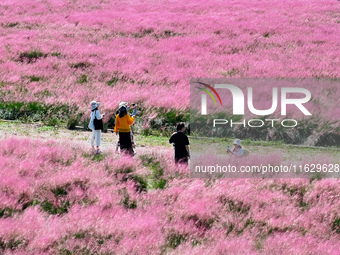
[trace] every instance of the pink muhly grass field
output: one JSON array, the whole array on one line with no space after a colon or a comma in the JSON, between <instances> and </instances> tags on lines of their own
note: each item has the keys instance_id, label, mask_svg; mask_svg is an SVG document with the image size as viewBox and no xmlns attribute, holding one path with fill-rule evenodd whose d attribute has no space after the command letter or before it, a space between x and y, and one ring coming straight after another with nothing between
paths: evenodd
<instances>
[{"instance_id":1,"label":"pink muhly grass field","mask_svg":"<svg viewBox=\"0 0 340 255\"><path fill-rule=\"evenodd\" d=\"M139 102L145 107L187 109L189 105L189 80L194 77L293 77L297 78L310 77L329 78L338 77L340 71L339 52L338 14L340 9L337 1L218 1L135 1L131 2L110 0L106 1L37 1L5 0L0 3L1 16L0 79L2 92L1 96L4 101L38 101L50 104L66 103L73 104L84 110L93 98L102 101L107 109L115 109L119 101Z\"/></svg>"},{"instance_id":2,"label":"pink muhly grass field","mask_svg":"<svg viewBox=\"0 0 340 255\"><path fill-rule=\"evenodd\" d=\"M340 247L338 239L339 231L339 181L335 179L314 180L306 179L225 179L219 180L205 179L188 179L188 172L174 166L171 150L157 153L146 151L134 159L106 154L101 158L94 158L81 146L53 140L43 141L24 138L9 137L0 140L0 250L9 253L32 253L65 254L71 253L120 254L158 254L163 252L171 254L219 254L281 254L289 250L293 254L336 254ZM165 180L165 186L155 186L158 179ZM155 179L155 170L158 175Z\"/></svg>"},{"instance_id":3,"label":"pink muhly grass field","mask_svg":"<svg viewBox=\"0 0 340 255\"><path fill-rule=\"evenodd\" d=\"M208 78L338 78L340 73L339 44L340 5L336 0L266 1L197 0L175 1L59 0L1 0L0 7L0 103L13 102L38 102L50 105L66 104L84 113L92 100L99 100L103 111L114 112L120 101L136 102L144 109L189 110L189 78L201 77ZM147 148L132 159L106 153L94 158L84 146L66 141L5 137L0 139L0 254L261 254L340 254L340 188L338 179L190 179L187 167L177 167L173 162L173 149ZM320 97L312 99L310 107L327 127L338 132L339 111L337 105L340 93L338 88L310 87L311 91ZM276 163L281 160L280 155L270 154L265 160ZM265 88L257 88L253 91L266 99Z\"/></svg>"}]
</instances>

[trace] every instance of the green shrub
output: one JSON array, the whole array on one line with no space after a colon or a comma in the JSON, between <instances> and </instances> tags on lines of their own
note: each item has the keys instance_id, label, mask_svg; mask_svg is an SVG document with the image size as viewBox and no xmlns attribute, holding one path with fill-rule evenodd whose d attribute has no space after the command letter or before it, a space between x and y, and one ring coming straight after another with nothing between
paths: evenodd
<instances>
[{"instance_id":1,"label":"green shrub","mask_svg":"<svg viewBox=\"0 0 340 255\"><path fill-rule=\"evenodd\" d=\"M47 105L36 102L25 103L23 102L0 102L0 118L8 120L19 120L24 122L28 122L43 121L46 125L50 126L54 126L59 125L66 122L67 118L70 114L68 105ZM77 110L75 108L75 113Z\"/></svg>"},{"instance_id":2,"label":"green shrub","mask_svg":"<svg viewBox=\"0 0 340 255\"><path fill-rule=\"evenodd\" d=\"M152 135L152 129L150 128L146 128L148 129L142 129L141 134L141 135L145 136L149 136Z\"/></svg>"},{"instance_id":3,"label":"green shrub","mask_svg":"<svg viewBox=\"0 0 340 255\"><path fill-rule=\"evenodd\" d=\"M82 117L82 114L73 114L69 115L66 123L66 127L71 130L74 130L78 124L79 124Z\"/></svg>"},{"instance_id":4,"label":"green shrub","mask_svg":"<svg viewBox=\"0 0 340 255\"><path fill-rule=\"evenodd\" d=\"M61 121L58 117L54 116L52 116L48 118L43 121L45 125L53 127L61 125L62 121L62 119Z\"/></svg>"}]
</instances>

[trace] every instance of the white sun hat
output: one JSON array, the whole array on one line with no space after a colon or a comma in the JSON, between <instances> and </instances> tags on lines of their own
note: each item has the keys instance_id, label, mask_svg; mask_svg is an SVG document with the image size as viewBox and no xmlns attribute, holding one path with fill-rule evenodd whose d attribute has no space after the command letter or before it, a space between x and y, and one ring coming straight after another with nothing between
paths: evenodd
<instances>
[{"instance_id":1,"label":"white sun hat","mask_svg":"<svg viewBox=\"0 0 340 255\"><path fill-rule=\"evenodd\" d=\"M123 106L127 107L128 105L128 103L123 101L119 103L119 109L122 105Z\"/></svg>"},{"instance_id":2,"label":"white sun hat","mask_svg":"<svg viewBox=\"0 0 340 255\"><path fill-rule=\"evenodd\" d=\"M241 140L239 139L235 139L233 142L234 146L235 145L243 146L241 144Z\"/></svg>"},{"instance_id":3,"label":"white sun hat","mask_svg":"<svg viewBox=\"0 0 340 255\"><path fill-rule=\"evenodd\" d=\"M91 110L93 110L97 108L100 104L99 102L93 101L91 103Z\"/></svg>"}]
</instances>

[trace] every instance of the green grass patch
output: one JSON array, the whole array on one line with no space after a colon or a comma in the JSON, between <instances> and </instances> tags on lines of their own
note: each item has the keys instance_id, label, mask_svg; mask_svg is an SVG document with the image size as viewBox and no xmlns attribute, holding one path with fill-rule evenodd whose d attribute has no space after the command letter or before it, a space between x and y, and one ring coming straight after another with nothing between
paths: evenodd
<instances>
[{"instance_id":1,"label":"green grass patch","mask_svg":"<svg viewBox=\"0 0 340 255\"><path fill-rule=\"evenodd\" d=\"M33 75L31 76L22 76L23 79L27 79L31 82L39 82L39 81L44 79L44 77L42 77Z\"/></svg>"},{"instance_id":2,"label":"green grass patch","mask_svg":"<svg viewBox=\"0 0 340 255\"><path fill-rule=\"evenodd\" d=\"M332 230L339 234L340 234L340 217L336 216L332 222L331 225Z\"/></svg>"},{"instance_id":3,"label":"green grass patch","mask_svg":"<svg viewBox=\"0 0 340 255\"><path fill-rule=\"evenodd\" d=\"M147 36L151 36L157 39L157 40L161 38L168 38L177 36L181 36L183 34L171 30L167 30L156 32L155 32L153 28L144 28L137 32L131 34L133 38L142 38Z\"/></svg>"},{"instance_id":4,"label":"green grass patch","mask_svg":"<svg viewBox=\"0 0 340 255\"><path fill-rule=\"evenodd\" d=\"M182 34L183 33L178 33L174 31L170 30L165 30L159 33L156 33L152 34L156 39L163 38L168 38L177 36L181 36Z\"/></svg>"},{"instance_id":5,"label":"green grass patch","mask_svg":"<svg viewBox=\"0 0 340 255\"><path fill-rule=\"evenodd\" d=\"M227 237L234 229L234 224L232 223L230 223L227 228L226 235Z\"/></svg>"},{"instance_id":6,"label":"green grass patch","mask_svg":"<svg viewBox=\"0 0 340 255\"><path fill-rule=\"evenodd\" d=\"M51 191L55 196L56 197L66 196L69 193L66 191L66 187L59 186L55 187L57 188L51 189ZM68 186L67 184L66 186Z\"/></svg>"},{"instance_id":7,"label":"green grass patch","mask_svg":"<svg viewBox=\"0 0 340 255\"><path fill-rule=\"evenodd\" d=\"M53 52L49 54L52 56L57 57L61 57L61 53L59 52Z\"/></svg>"},{"instance_id":8,"label":"green grass patch","mask_svg":"<svg viewBox=\"0 0 340 255\"><path fill-rule=\"evenodd\" d=\"M73 235L74 238L77 239L83 239L84 238L89 234L88 231L82 231L78 232L74 234Z\"/></svg>"},{"instance_id":9,"label":"green grass patch","mask_svg":"<svg viewBox=\"0 0 340 255\"><path fill-rule=\"evenodd\" d=\"M38 131L54 131L55 129L55 127L51 126L43 126L41 127L40 128L39 126Z\"/></svg>"},{"instance_id":10,"label":"green grass patch","mask_svg":"<svg viewBox=\"0 0 340 255\"><path fill-rule=\"evenodd\" d=\"M179 245L186 242L187 240L186 236L182 234L178 233L171 233L167 236L166 241L166 246L172 249L176 249Z\"/></svg>"},{"instance_id":11,"label":"green grass patch","mask_svg":"<svg viewBox=\"0 0 340 255\"><path fill-rule=\"evenodd\" d=\"M147 177L148 179L148 189L164 189L167 181L163 178L164 172L164 170L160 163L155 157L148 155L142 155L140 156L143 165L149 167L152 173Z\"/></svg>"},{"instance_id":12,"label":"green grass patch","mask_svg":"<svg viewBox=\"0 0 340 255\"><path fill-rule=\"evenodd\" d=\"M145 144L149 146L168 146L170 145L169 142L170 137L166 136L161 136L147 135L149 136L134 134L134 136L138 144Z\"/></svg>"},{"instance_id":13,"label":"green grass patch","mask_svg":"<svg viewBox=\"0 0 340 255\"><path fill-rule=\"evenodd\" d=\"M88 82L88 78L87 75L83 74L85 75L82 75L78 78L77 83L81 84L86 83Z\"/></svg>"},{"instance_id":14,"label":"green grass patch","mask_svg":"<svg viewBox=\"0 0 340 255\"><path fill-rule=\"evenodd\" d=\"M55 214L60 215L67 213L68 213L68 211L71 206L69 201L67 200L63 201L60 206L57 206L46 200L47 201L43 201L40 205L42 210L48 213L48 214L55 215Z\"/></svg>"},{"instance_id":15,"label":"green grass patch","mask_svg":"<svg viewBox=\"0 0 340 255\"><path fill-rule=\"evenodd\" d=\"M228 208L230 212L233 212L243 214L248 214L249 210L250 210L250 206L246 204L242 201L235 201L228 198L224 196L222 196L219 198L219 202L221 202L224 206Z\"/></svg>"},{"instance_id":16,"label":"green grass patch","mask_svg":"<svg viewBox=\"0 0 340 255\"><path fill-rule=\"evenodd\" d=\"M153 33L154 31L154 29L152 28L148 28L146 29L142 29L138 32L136 33L132 33L132 37L137 38L141 38L149 35Z\"/></svg>"},{"instance_id":17,"label":"green grass patch","mask_svg":"<svg viewBox=\"0 0 340 255\"><path fill-rule=\"evenodd\" d=\"M12 251L17 249L20 247L22 248L27 246L28 242L24 239L19 237L19 236L16 235L12 237L7 241L5 242L1 237L0 240L0 251L3 250L10 250Z\"/></svg>"},{"instance_id":18,"label":"green grass patch","mask_svg":"<svg viewBox=\"0 0 340 255\"><path fill-rule=\"evenodd\" d=\"M107 80L106 84L111 87L114 87L117 83L119 80L119 78L117 77L113 77L108 81Z\"/></svg>"},{"instance_id":19,"label":"green grass patch","mask_svg":"<svg viewBox=\"0 0 340 255\"><path fill-rule=\"evenodd\" d=\"M85 69L91 66L92 66L92 64L87 62L80 62L71 64L70 65L71 68L80 69Z\"/></svg>"},{"instance_id":20,"label":"green grass patch","mask_svg":"<svg viewBox=\"0 0 340 255\"><path fill-rule=\"evenodd\" d=\"M214 219L210 218L211 219L205 219L199 218L196 214L188 217L188 220L192 220L197 228L201 229L205 229L206 230L211 228L214 222Z\"/></svg>"},{"instance_id":21,"label":"green grass patch","mask_svg":"<svg viewBox=\"0 0 340 255\"><path fill-rule=\"evenodd\" d=\"M4 25L2 26L6 28L11 28L19 26L21 24L18 22L11 22L13 23L8 23Z\"/></svg>"},{"instance_id":22,"label":"green grass patch","mask_svg":"<svg viewBox=\"0 0 340 255\"><path fill-rule=\"evenodd\" d=\"M14 209L9 207L4 207L6 208L0 208L0 219L3 218L5 218L12 217L15 212L16 212L18 211Z\"/></svg>"},{"instance_id":23,"label":"green grass patch","mask_svg":"<svg viewBox=\"0 0 340 255\"><path fill-rule=\"evenodd\" d=\"M23 211L29 207L31 206L35 206L40 204L39 200L35 199L31 200L25 203L23 203L22 208Z\"/></svg>"},{"instance_id":24,"label":"green grass patch","mask_svg":"<svg viewBox=\"0 0 340 255\"><path fill-rule=\"evenodd\" d=\"M29 77L31 82L37 82L41 80L43 78L41 77L35 76L31 76Z\"/></svg>"},{"instance_id":25,"label":"green grass patch","mask_svg":"<svg viewBox=\"0 0 340 255\"><path fill-rule=\"evenodd\" d=\"M252 218L248 218L245 222L242 228L238 230L237 229L237 234L239 235L243 233L243 232L246 228L250 227L250 228L254 226L255 222Z\"/></svg>"},{"instance_id":26,"label":"green grass patch","mask_svg":"<svg viewBox=\"0 0 340 255\"><path fill-rule=\"evenodd\" d=\"M266 33L265 34L264 32L263 37L268 38L270 37L270 33L268 32Z\"/></svg>"},{"instance_id":27,"label":"green grass patch","mask_svg":"<svg viewBox=\"0 0 340 255\"><path fill-rule=\"evenodd\" d=\"M141 176L137 175L131 175L129 178L129 179L134 181L135 183L135 187L137 192L140 192L147 191L148 182Z\"/></svg>"},{"instance_id":28,"label":"green grass patch","mask_svg":"<svg viewBox=\"0 0 340 255\"><path fill-rule=\"evenodd\" d=\"M239 72L239 70L235 68L233 68L229 70L220 70L219 73L224 77L232 77L238 74ZM232 53L234 54L238 52L240 50L236 48L233 48L231 52Z\"/></svg>"},{"instance_id":29,"label":"green grass patch","mask_svg":"<svg viewBox=\"0 0 340 255\"><path fill-rule=\"evenodd\" d=\"M130 197L130 196L127 191L126 188L123 188L120 192L122 196L121 203L126 209L133 209L137 208L137 202L136 200L132 200Z\"/></svg>"},{"instance_id":30,"label":"green grass patch","mask_svg":"<svg viewBox=\"0 0 340 255\"><path fill-rule=\"evenodd\" d=\"M104 158L105 160L106 154L100 153L102 154L87 153L83 153L82 156L87 159L98 162L102 161Z\"/></svg>"},{"instance_id":31,"label":"green grass patch","mask_svg":"<svg viewBox=\"0 0 340 255\"><path fill-rule=\"evenodd\" d=\"M37 59L43 58L47 56L48 55L44 53L39 51L34 50L32 51L28 51L20 53L18 60L19 62L32 63L36 62Z\"/></svg>"}]
</instances>

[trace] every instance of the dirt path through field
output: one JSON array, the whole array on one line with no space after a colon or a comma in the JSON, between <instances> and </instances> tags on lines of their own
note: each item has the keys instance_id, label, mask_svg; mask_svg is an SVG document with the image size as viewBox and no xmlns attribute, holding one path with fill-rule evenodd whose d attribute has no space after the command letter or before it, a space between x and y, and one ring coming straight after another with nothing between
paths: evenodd
<instances>
[{"instance_id":1,"label":"dirt path through field","mask_svg":"<svg viewBox=\"0 0 340 255\"><path fill-rule=\"evenodd\" d=\"M70 130L61 127L57 128L46 126L42 123L26 124L14 121L8 121L0 120L0 139L7 136L12 136L14 135L29 138L40 139L44 140L53 139L63 142L63 141L75 143L82 146L83 148L91 150L90 142L91 136L91 132L82 130ZM283 156L284 160L289 159L301 160L305 157L322 156L340 159L340 153L339 149L333 148L324 148L302 147L298 146L281 144L275 145L266 145L264 141L262 145L250 145L246 147L252 152L260 154L267 154L275 151L281 153ZM135 133L135 140L137 144L136 153L173 153L173 148L168 142L168 137L162 137L150 136L146 137ZM108 133L102 133L102 139L101 150L106 153L115 153L116 143L119 137L109 131ZM210 145L215 146L222 155L225 151L226 143L217 142Z\"/></svg>"},{"instance_id":2,"label":"dirt path through field","mask_svg":"<svg viewBox=\"0 0 340 255\"><path fill-rule=\"evenodd\" d=\"M44 140L53 139L63 142L64 141L74 143L82 147L91 151L90 141L91 137L91 132L82 130L69 130L65 128L57 128L45 126L41 123L30 124L26 124L13 121L8 121L0 120L0 139L7 136L17 136ZM172 152L172 146L167 141L168 138L164 137L159 139L153 138L146 138L139 135L135 135L135 139L137 144L136 152L141 154L146 153L167 153ZM107 133L102 133L101 150L105 153L115 153L118 137L113 133L109 132Z\"/></svg>"}]
</instances>

